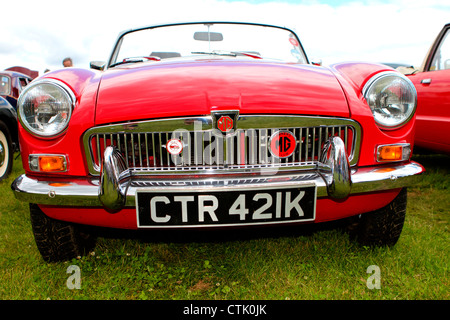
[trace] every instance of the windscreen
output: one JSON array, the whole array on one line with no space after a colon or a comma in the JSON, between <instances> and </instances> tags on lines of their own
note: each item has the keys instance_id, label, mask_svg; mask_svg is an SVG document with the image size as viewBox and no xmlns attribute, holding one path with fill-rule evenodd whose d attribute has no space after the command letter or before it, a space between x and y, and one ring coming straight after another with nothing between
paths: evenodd
<instances>
[{"instance_id":1,"label":"windscreen","mask_svg":"<svg viewBox=\"0 0 450 320\"><path fill-rule=\"evenodd\" d=\"M130 61L134 58L142 58L146 57L150 60L177 58L211 56L234 57L253 59L269 59L287 62L300 63L307 63L306 57L296 35L286 29L268 26L224 23L214 23L210 24L188 24L167 26L141 30L128 33L120 40L112 59L109 65Z\"/></svg>"}]
</instances>

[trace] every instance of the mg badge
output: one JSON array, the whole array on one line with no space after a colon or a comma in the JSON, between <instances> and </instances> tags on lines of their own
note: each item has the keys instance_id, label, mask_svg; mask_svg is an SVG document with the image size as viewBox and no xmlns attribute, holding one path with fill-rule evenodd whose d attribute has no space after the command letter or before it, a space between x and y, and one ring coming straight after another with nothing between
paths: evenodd
<instances>
[{"instance_id":1,"label":"mg badge","mask_svg":"<svg viewBox=\"0 0 450 320\"><path fill-rule=\"evenodd\" d=\"M273 156L279 158L286 158L292 155L296 148L296 139L294 135L289 131L277 131L271 136L270 141L270 151Z\"/></svg>"},{"instance_id":2,"label":"mg badge","mask_svg":"<svg viewBox=\"0 0 450 320\"><path fill-rule=\"evenodd\" d=\"M214 111L211 113L213 121L213 129L217 129L216 131L225 135L231 134L235 133L237 126L237 121L239 114L239 110L231 110L227 111Z\"/></svg>"},{"instance_id":3,"label":"mg badge","mask_svg":"<svg viewBox=\"0 0 450 320\"><path fill-rule=\"evenodd\" d=\"M220 131L225 133L228 132L233 129L233 119L232 119L228 116L221 116L217 122L217 127Z\"/></svg>"}]
</instances>

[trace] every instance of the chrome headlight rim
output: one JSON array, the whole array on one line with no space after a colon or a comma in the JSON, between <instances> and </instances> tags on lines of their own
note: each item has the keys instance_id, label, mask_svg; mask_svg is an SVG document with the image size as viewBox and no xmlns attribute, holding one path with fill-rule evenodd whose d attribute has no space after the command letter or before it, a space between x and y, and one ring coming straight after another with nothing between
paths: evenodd
<instances>
[{"instance_id":1,"label":"chrome headlight rim","mask_svg":"<svg viewBox=\"0 0 450 320\"><path fill-rule=\"evenodd\" d=\"M44 139L52 139L64 134L67 129L69 123L74 109L77 101L75 96L72 90L64 83L58 80L54 79L46 78L47 79L36 80L32 82L24 89L19 98L17 104L17 113L19 122L26 131L34 136ZM64 126L60 128L57 132L47 133L37 130L30 126L25 117L23 106L24 100L29 92L35 88L41 85L52 85L58 88L66 97L70 104L69 113L65 122Z\"/></svg>"},{"instance_id":2,"label":"chrome headlight rim","mask_svg":"<svg viewBox=\"0 0 450 320\"><path fill-rule=\"evenodd\" d=\"M417 106L417 93L416 89L410 79L398 72L394 71L385 71L376 74L369 79L364 86L362 92L363 96L372 112L374 119L376 123L381 129L389 131L396 130L404 126L414 117ZM381 80L387 77L396 77L404 81L407 85L411 91L414 96L413 106L410 110L408 115L400 122L393 125L388 125L379 121L375 116L373 107L371 106L367 95L370 90L377 83Z\"/></svg>"}]
</instances>

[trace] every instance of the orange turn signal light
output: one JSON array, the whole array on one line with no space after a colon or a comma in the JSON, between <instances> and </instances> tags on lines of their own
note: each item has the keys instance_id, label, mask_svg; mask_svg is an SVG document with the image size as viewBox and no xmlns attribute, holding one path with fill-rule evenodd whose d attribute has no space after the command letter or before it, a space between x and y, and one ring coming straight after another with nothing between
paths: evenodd
<instances>
[{"instance_id":1,"label":"orange turn signal light","mask_svg":"<svg viewBox=\"0 0 450 320\"><path fill-rule=\"evenodd\" d=\"M377 161L380 162L391 162L408 160L410 156L411 152L411 149L409 144L397 144L399 145L393 144L395 145L384 145L378 146L377 151Z\"/></svg>"},{"instance_id":2,"label":"orange turn signal light","mask_svg":"<svg viewBox=\"0 0 450 320\"><path fill-rule=\"evenodd\" d=\"M67 163L65 155L29 155L29 163L31 171L44 172L63 172L67 171Z\"/></svg>"}]
</instances>

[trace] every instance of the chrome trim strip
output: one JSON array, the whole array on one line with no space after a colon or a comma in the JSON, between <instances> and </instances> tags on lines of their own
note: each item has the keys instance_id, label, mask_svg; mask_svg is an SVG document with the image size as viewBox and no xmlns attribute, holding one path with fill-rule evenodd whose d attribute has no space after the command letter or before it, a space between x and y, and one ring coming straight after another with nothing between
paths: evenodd
<instances>
[{"instance_id":1,"label":"chrome trim strip","mask_svg":"<svg viewBox=\"0 0 450 320\"><path fill-rule=\"evenodd\" d=\"M2 141L0 139L0 167L3 166L5 158L6 158L7 152L4 146Z\"/></svg>"},{"instance_id":2,"label":"chrome trim strip","mask_svg":"<svg viewBox=\"0 0 450 320\"><path fill-rule=\"evenodd\" d=\"M247 188L285 188L294 187L306 183L315 183L317 187L317 198L328 197L327 185L318 171L306 171L295 174L284 174L270 175L242 178L217 177L213 179L208 178L194 179L189 176L175 180L171 179L156 179L152 176L123 178L120 183L127 183L125 207L135 207L135 198L136 190L141 188L169 192L173 192L187 189L191 192L220 191L235 191ZM47 205L83 207L87 206L96 207L103 207L98 196L100 183L99 178L80 178L76 177L47 179L24 175L18 177L11 186L16 198L22 201ZM353 169L351 173L352 186L350 194L356 194L388 190L410 186L415 183L418 176L424 172L424 168L419 163L412 162L408 163L398 163Z\"/></svg>"}]
</instances>

